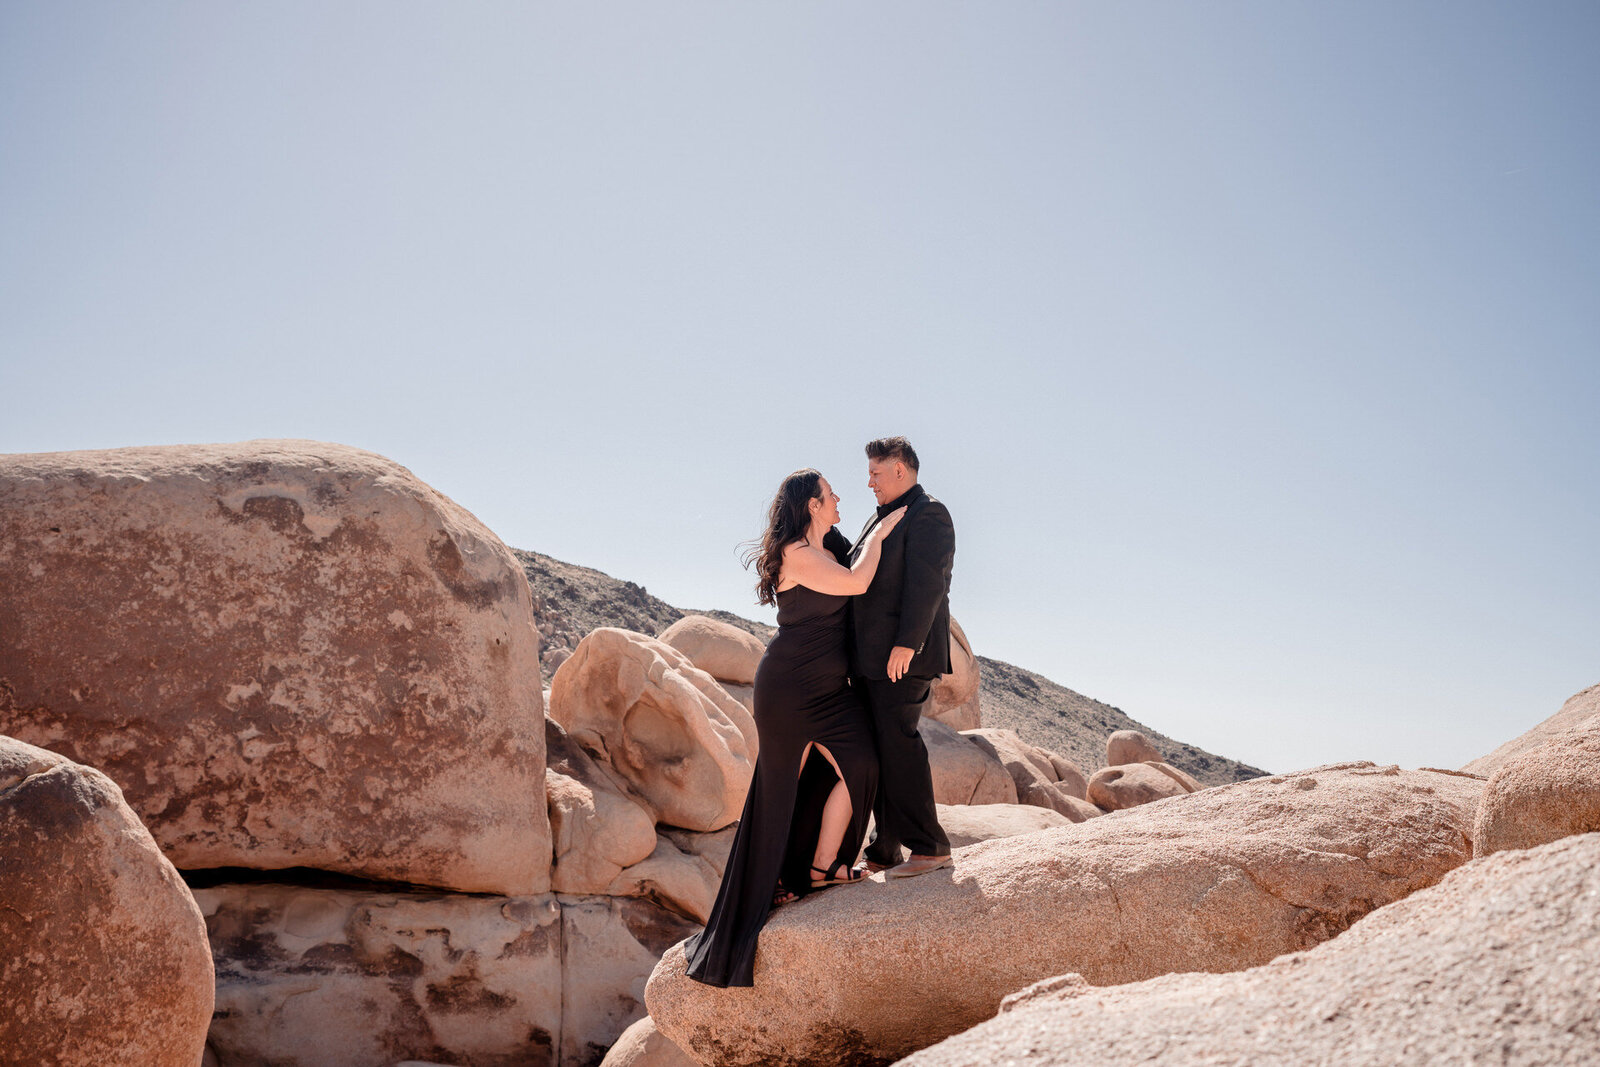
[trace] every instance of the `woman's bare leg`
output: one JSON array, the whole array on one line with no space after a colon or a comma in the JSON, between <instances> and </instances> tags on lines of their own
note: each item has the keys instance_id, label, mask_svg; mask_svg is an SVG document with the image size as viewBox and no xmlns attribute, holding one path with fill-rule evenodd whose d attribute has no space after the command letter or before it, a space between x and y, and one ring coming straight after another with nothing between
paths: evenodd
<instances>
[{"instance_id":1,"label":"woman's bare leg","mask_svg":"<svg viewBox=\"0 0 1600 1067\"><path fill-rule=\"evenodd\" d=\"M829 750L820 744L814 746L826 759L839 778L825 802L813 864L817 871L827 872L816 877L825 877L836 860L853 813L853 806L849 792L837 763ZM846 863L852 862L853 858L847 858Z\"/></svg>"}]
</instances>

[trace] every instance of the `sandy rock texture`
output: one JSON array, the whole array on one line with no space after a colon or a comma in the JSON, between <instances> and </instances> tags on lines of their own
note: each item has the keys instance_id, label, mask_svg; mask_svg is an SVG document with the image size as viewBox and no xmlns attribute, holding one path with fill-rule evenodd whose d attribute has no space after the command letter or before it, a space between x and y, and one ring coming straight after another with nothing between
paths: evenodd
<instances>
[{"instance_id":1,"label":"sandy rock texture","mask_svg":"<svg viewBox=\"0 0 1600 1067\"><path fill-rule=\"evenodd\" d=\"M213 1004L213 968L201 915L189 891L108 777L51 752L0 736L0 1060L8 1064L52 1064L61 1067L191 1067L200 1061Z\"/></svg>"},{"instance_id":2,"label":"sandy rock texture","mask_svg":"<svg viewBox=\"0 0 1600 1067\"><path fill-rule=\"evenodd\" d=\"M1489 777L1504 762L1515 755L1565 733L1600 712L1600 683L1575 694L1566 701L1558 712L1517 737L1503 744L1492 752L1468 763L1461 768L1465 772Z\"/></svg>"},{"instance_id":3,"label":"sandy rock texture","mask_svg":"<svg viewBox=\"0 0 1600 1067\"><path fill-rule=\"evenodd\" d=\"M964 631L953 617L950 621L950 652L951 672L939 678L933 687L932 700L925 712L927 716L961 731L975 729L981 726L980 700L981 670Z\"/></svg>"},{"instance_id":4,"label":"sandy rock texture","mask_svg":"<svg viewBox=\"0 0 1600 1067\"><path fill-rule=\"evenodd\" d=\"M716 831L738 819L751 778L758 746L753 716L708 674L697 668L680 651L652 637L612 628L600 628L585 636L552 680L550 714L584 750L617 771L660 823L700 831Z\"/></svg>"},{"instance_id":5,"label":"sandy rock texture","mask_svg":"<svg viewBox=\"0 0 1600 1067\"><path fill-rule=\"evenodd\" d=\"M526 580L505 546L473 516L386 458L345 446L305 441L254 441L245 443L0 456L0 721L0 730L101 768L119 785L164 852L179 868L298 866L475 891L535 892L545 888L549 865L538 652Z\"/></svg>"},{"instance_id":6,"label":"sandy rock texture","mask_svg":"<svg viewBox=\"0 0 1600 1067\"><path fill-rule=\"evenodd\" d=\"M1131 982L1170 972L1239 970L1326 941L1375 908L1432 884L1471 855L1468 834L1482 782L1451 773L1344 764L1209 789L1159 805L959 849L952 868L891 883L881 877L807 898L774 914L761 936L752 989L713 989L687 980L681 944L666 953L645 990L648 1008L662 1034L707 1064L885 1063L994 1016L1003 996L1038 980L1071 971L1098 985Z\"/></svg>"},{"instance_id":7,"label":"sandy rock texture","mask_svg":"<svg viewBox=\"0 0 1600 1067\"><path fill-rule=\"evenodd\" d=\"M597 1063L623 1030L642 1014L643 984L660 952L695 929L693 924L644 900L546 894L529 897L388 893L275 885L225 885L196 890L217 962L217 1010L208 1041L222 1067L383 1067L407 1058L462 1065L577 1065Z\"/></svg>"},{"instance_id":8,"label":"sandy rock texture","mask_svg":"<svg viewBox=\"0 0 1600 1067\"><path fill-rule=\"evenodd\" d=\"M1590 833L1527 850L1503 853L1462 866L1437 885L1375 911L1335 940L1245 971L1223 975L1175 974L1131 985L1097 988L1073 974L1054 978L1008 999L1000 1016L902 1061L915 1067L959 1067L982 1063L1101 1067L1153 1063L1181 1067L1251 1067L1258 1064L1326 1064L1379 1067L1400 1063L1439 1064L1584 1065L1594 1063L1600 1044L1600 850L1600 834Z\"/></svg>"},{"instance_id":9,"label":"sandy rock texture","mask_svg":"<svg viewBox=\"0 0 1600 1067\"><path fill-rule=\"evenodd\" d=\"M1530 848L1574 834L1600 831L1600 714L1569 731L1508 757L1488 779L1475 822L1474 837L1475 854L1483 857L1502 850Z\"/></svg>"},{"instance_id":10,"label":"sandy rock texture","mask_svg":"<svg viewBox=\"0 0 1600 1067\"><path fill-rule=\"evenodd\" d=\"M690 1057L659 1033L648 1015L629 1027L607 1053L600 1067L701 1067L698 1062Z\"/></svg>"},{"instance_id":11,"label":"sandy rock texture","mask_svg":"<svg viewBox=\"0 0 1600 1067\"><path fill-rule=\"evenodd\" d=\"M936 803L947 805L980 804L1014 804L1018 802L1016 787L1004 764L990 752L976 745L967 737L944 723L925 717L918 723L918 729L928 753Z\"/></svg>"},{"instance_id":12,"label":"sandy rock texture","mask_svg":"<svg viewBox=\"0 0 1600 1067\"><path fill-rule=\"evenodd\" d=\"M744 686L753 685L758 664L765 651L765 646L761 640L749 632L704 615L686 615L660 633L658 640L678 650L696 667L721 682Z\"/></svg>"},{"instance_id":13,"label":"sandy rock texture","mask_svg":"<svg viewBox=\"0 0 1600 1067\"><path fill-rule=\"evenodd\" d=\"M988 804L984 805L937 805L938 819L953 849L996 838L1011 837L1070 824L1075 821L1048 808L1022 804Z\"/></svg>"},{"instance_id":14,"label":"sandy rock texture","mask_svg":"<svg viewBox=\"0 0 1600 1067\"><path fill-rule=\"evenodd\" d=\"M1152 763L1134 763L1101 768L1090 777L1087 790L1089 801L1106 811L1116 811L1139 806L1168 798L1187 795L1192 791L1179 780Z\"/></svg>"}]
</instances>

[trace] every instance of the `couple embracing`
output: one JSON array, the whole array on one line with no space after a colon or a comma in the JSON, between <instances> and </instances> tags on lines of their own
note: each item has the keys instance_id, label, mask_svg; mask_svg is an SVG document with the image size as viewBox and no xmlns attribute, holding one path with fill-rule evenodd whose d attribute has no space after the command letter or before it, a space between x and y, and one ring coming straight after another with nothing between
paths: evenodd
<instances>
[{"instance_id":1,"label":"couple embracing","mask_svg":"<svg viewBox=\"0 0 1600 1067\"><path fill-rule=\"evenodd\" d=\"M818 889L861 881L869 871L885 870L891 878L920 874L949 865L949 843L937 820L928 757L916 727L936 677L950 671L948 593L954 553L954 532L948 510L918 485L919 460L907 439L893 436L867 444L869 484L879 505L853 546L837 529L839 498L818 471L806 469L787 476L773 501L765 532L752 550L759 600L777 606L779 627L756 671L754 707L760 745L756 768L716 902L705 929L687 942L688 977L713 986L751 986L758 936L772 908ZM877 824L864 868L854 867L871 814Z\"/></svg>"}]
</instances>

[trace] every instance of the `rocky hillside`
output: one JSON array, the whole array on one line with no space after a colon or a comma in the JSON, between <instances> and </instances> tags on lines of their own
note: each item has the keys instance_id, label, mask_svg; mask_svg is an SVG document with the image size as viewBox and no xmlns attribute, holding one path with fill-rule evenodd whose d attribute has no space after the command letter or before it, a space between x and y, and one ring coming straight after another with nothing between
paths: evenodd
<instances>
[{"instance_id":1,"label":"rocky hillside","mask_svg":"<svg viewBox=\"0 0 1600 1067\"><path fill-rule=\"evenodd\" d=\"M982 672L980 701L983 726L1014 730L1028 742L1052 749L1090 771L1105 764L1105 737L1115 730L1132 729L1146 734L1172 763L1208 786L1249 779L1269 772L1182 743L1134 720L1121 710L1082 695L1021 667L979 656ZM655 635L688 613L706 614L768 639L773 628L721 610L680 609L655 597L635 583L619 580L593 569L570 564L533 552L513 549L532 587L535 618L544 647L543 659L548 675L594 627L613 626Z\"/></svg>"}]
</instances>

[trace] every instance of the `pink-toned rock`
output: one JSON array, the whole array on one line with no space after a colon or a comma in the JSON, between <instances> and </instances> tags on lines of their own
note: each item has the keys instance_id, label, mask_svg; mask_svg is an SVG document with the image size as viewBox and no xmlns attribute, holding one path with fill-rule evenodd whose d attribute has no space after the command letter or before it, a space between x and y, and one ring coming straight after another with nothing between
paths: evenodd
<instances>
[{"instance_id":1,"label":"pink-toned rock","mask_svg":"<svg viewBox=\"0 0 1600 1067\"><path fill-rule=\"evenodd\" d=\"M679 619L660 634L660 641L675 648L690 660L695 667L706 672L719 681L748 686L753 684L757 667L766 649L761 640L747 631L708 616L691 614Z\"/></svg>"},{"instance_id":2,"label":"pink-toned rock","mask_svg":"<svg viewBox=\"0 0 1600 1067\"><path fill-rule=\"evenodd\" d=\"M1047 808L1023 804L987 804L983 805L937 805L938 819L953 849L983 841L1020 835L1069 824L1075 820Z\"/></svg>"},{"instance_id":3,"label":"pink-toned rock","mask_svg":"<svg viewBox=\"0 0 1600 1067\"><path fill-rule=\"evenodd\" d=\"M383 1067L405 1058L456 1064L511 1064L547 1067L594 1064L642 1012L642 990L649 971L666 947L695 930L695 925L647 901L597 896L506 897L431 893L380 893L256 884L196 889L217 963L217 1010L209 1038L221 1064L249 1067Z\"/></svg>"},{"instance_id":4,"label":"pink-toned rock","mask_svg":"<svg viewBox=\"0 0 1600 1067\"><path fill-rule=\"evenodd\" d=\"M191 1067L201 1060L213 1005L213 970L201 915L189 891L107 776L51 752L0 736L0 1050L0 1063L88 1067L116 1064Z\"/></svg>"},{"instance_id":5,"label":"pink-toned rock","mask_svg":"<svg viewBox=\"0 0 1600 1067\"><path fill-rule=\"evenodd\" d=\"M1600 712L1600 683L1571 696L1556 714L1534 726L1523 734L1503 744L1492 752L1468 763L1461 768L1464 772L1488 777L1510 757L1565 733Z\"/></svg>"},{"instance_id":6,"label":"pink-toned rock","mask_svg":"<svg viewBox=\"0 0 1600 1067\"><path fill-rule=\"evenodd\" d=\"M1186 792L1196 792L1205 787L1194 778L1181 770L1161 761L1151 761L1146 764L1155 769L1173 780L1183 787Z\"/></svg>"},{"instance_id":7,"label":"pink-toned rock","mask_svg":"<svg viewBox=\"0 0 1600 1067\"><path fill-rule=\"evenodd\" d=\"M1535 847L1570 835L1600 831L1600 716L1594 716L1563 734L1512 755L1500 764L1488 781L1476 817L1474 835L1475 854L1483 857L1503 850Z\"/></svg>"},{"instance_id":8,"label":"pink-toned rock","mask_svg":"<svg viewBox=\"0 0 1600 1067\"><path fill-rule=\"evenodd\" d=\"M679 851L705 860L715 871L719 879L725 870L737 829L737 823L720 831L709 833L699 833L668 827L660 827L661 834L673 843Z\"/></svg>"},{"instance_id":9,"label":"pink-toned rock","mask_svg":"<svg viewBox=\"0 0 1600 1067\"><path fill-rule=\"evenodd\" d=\"M1169 972L1239 970L1324 941L1377 907L1431 884L1469 857L1468 829L1480 787L1476 780L1453 774L1348 764L1208 789L1160 805L1074 825L976 844L956 851L954 867L912 879L870 881L816 895L776 912L761 933L752 988L714 989L686 979L681 945L666 953L646 988L646 1002L660 1032L706 1064L882 1063L991 1018L1005 995L1041 979L1073 970L1096 984L1130 982Z\"/></svg>"},{"instance_id":10,"label":"pink-toned rock","mask_svg":"<svg viewBox=\"0 0 1600 1067\"><path fill-rule=\"evenodd\" d=\"M615 769L654 813L656 821L691 830L716 830L738 820L753 771L758 744L753 717L708 674L694 667L681 652L655 639L621 629L599 628L585 637L552 681L550 714L582 748Z\"/></svg>"},{"instance_id":11,"label":"pink-toned rock","mask_svg":"<svg viewBox=\"0 0 1600 1067\"><path fill-rule=\"evenodd\" d=\"M707 922L721 882L722 870L706 858L682 850L668 837L660 836L650 855L619 873L605 891L607 895L647 898L700 924Z\"/></svg>"},{"instance_id":12,"label":"pink-toned rock","mask_svg":"<svg viewBox=\"0 0 1600 1067\"><path fill-rule=\"evenodd\" d=\"M599 1067L700 1067L700 1064L659 1033L648 1015L629 1027L607 1053Z\"/></svg>"},{"instance_id":13,"label":"pink-toned rock","mask_svg":"<svg viewBox=\"0 0 1600 1067\"><path fill-rule=\"evenodd\" d=\"M1072 792L1073 783L1063 784L1058 781L1053 755L1026 743L1014 731L998 729L965 730L962 735L1002 764L1014 782L1018 803L1052 809L1076 823L1101 814L1100 810Z\"/></svg>"},{"instance_id":14,"label":"pink-toned rock","mask_svg":"<svg viewBox=\"0 0 1600 1067\"><path fill-rule=\"evenodd\" d=\"M1176 779L1154 766L1143 762L1102 768L1092 775L1088 784L1088 800L1099 807L1108 811L1122 810L1177 796L1189 795L1190 791Z\"/></svg>"},{"instance_id":15,"label":"pink-toned rock","mask_svg":"<svg viewBox=\"0 0 1600 1067\"><path fill-rule=\"evenodd\" d=\"M1055 776L1056 783L1068 794L1079 799L1087 800L1087 789L1088 777L1074 762L1050 750L1038 749L1048 759Z\"/></svg>"},{"instance_id":16,"label":"pink-toned rock","mask_svg":"<svg viewBox=\"0 0 1600 1067\"><path fill-rule=\"evenodd\" d=\"M1233 974L1174 974L1128 985L1097 987L1075 974L1058 976L1006 999L999 1016L901 1061L909 1067L952 1067L1023 1062L1042 1067L1090 1067L1158 1063L1166 1067L1265 1063L1387 1067L1395 1063L1545 1065L1594 1063L1600 1044L1600 842L1594 833L1466 864L1436 885L1376 911L1330 942Z\"/></svg>"},{"instance_id":17,"label":"pink-toned rock","mask_svg":"<svg viewBox=\"0 0 1600 1067\"><path fill-rule=\"evenodd\" d=\"M754 687L750 685L740 685L732 683L725 682L721 683L724 690L753 716L754 712Z\"/></svg>"},{"instance_id":18,"label":"pink-toned rock","mask_svg":"<svg viewBox=\"0 0 1600 1067\"><path fill-rule=\"evenodd\" d=\"M569 893L604 893L625 869L648 858L657 846L655 819L629 792L626 783L605 765L597 763L552 720L546 719L547 770L546 781L552 837L553 863L550 885L555 891Z\"/></svg>"},{"instance_id":19,"label":"pink-toned rock","mask_svg":"<svg viewBox=\"0 0 1600 1067\"><path fill-rule=\"evenodd\" d=\"M974 744L969 738L943 723L925 717L919 722L918 729L928 753L936 803L947 805L1017 803L1016 786L1004 765L990 752Z\"/></svg>"},{"instance_id":20,"label":"pink-toned rock","mask_svg":"<svg viewBox=\"0 0 1600 1067\"><path fill-rule=\"evenodd\" d=\"M0 456L0 730L103 769L119 785L168 858L179 867L304 867L476 891L542 891L550 866L537 638L526 579L506 547L471 515L392 461L359 449L307 441L257 441L245 443Z\"/></svg>"},{"instance_id":21,"label":"pink-toned rock","mask_svg":"<svg viewBox=\"0 0 1600 1067\"><path fill-rule=\"evenodd\" d=\"M515 898L424 893L380 893L273 885L224 885L194 891L205 917L217 966L217 1012L208 1038L222 1064L252 1067L380 1067L409 1057L446 1063L510 1062L555 1065L562 1029L563 935L559 898L549 895Z\"/></svg>"},{"instance_id":22,"label":"pink-toned rock","mask_svg":"<svg viewBox=\"0 0 1600 1067\"><path fill-rule=\"evenodd\" d=\"M1139 763L1150 761L1160 762L1164 760L1163 756L1142 732L1134 730L1118 730L1108 736L1106 746L1108 766L1114 766Z\"/></svg>"},{"instance_id":23,"label":"pink-toned rock","mask_svg":"<svg viewBox=\"0 0 1600 1067\"><path fill-rule=\"evenodd\" d=\"M1059 783L1052 783L1029 790L1028 799L1020 802L1047 808L1060 814L1072 822L1079 822L1105 814L1105 811L1087 800L1081 799L1065 791Z\"/></svg>"},{"instance_id":24,"label":"pink-toned rock","mask_svg":"<svg viewBox=\"0 0 1600 1067\"><path fill-rule=\"evenodd\" d=\"M929 717L962 731L978 728L981 724L980 705L980 666L963 631L953 617L950 621L950 650L951 672L939 678L933 688L932 701L924 713Z\"/></svg>"}]
</instances>

